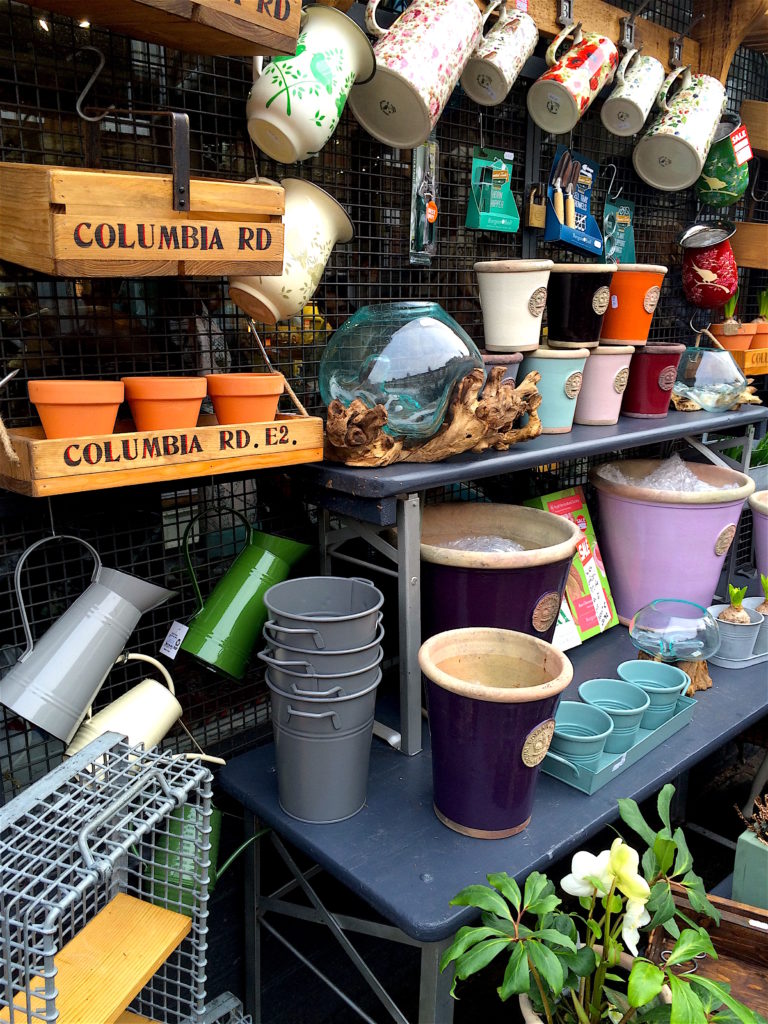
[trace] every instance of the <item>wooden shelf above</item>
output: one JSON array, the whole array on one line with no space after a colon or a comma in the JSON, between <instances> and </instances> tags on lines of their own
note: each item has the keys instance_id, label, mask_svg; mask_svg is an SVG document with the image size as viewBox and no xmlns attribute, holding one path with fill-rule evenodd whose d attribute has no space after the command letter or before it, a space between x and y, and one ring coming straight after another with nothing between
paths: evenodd
<instances>
[{"instance_id":1,"label":"wooden shelf above","mask_svg":"<svg viewBox=\"0 0 768 1024\"><path fill-rule=\"evenodd\" d=\"M755 154L762 156L768 156L768 102L755 100L744 100L741 105L740 114L742 121L748 130L751 146Z\"/></svg>"}]
</instances>

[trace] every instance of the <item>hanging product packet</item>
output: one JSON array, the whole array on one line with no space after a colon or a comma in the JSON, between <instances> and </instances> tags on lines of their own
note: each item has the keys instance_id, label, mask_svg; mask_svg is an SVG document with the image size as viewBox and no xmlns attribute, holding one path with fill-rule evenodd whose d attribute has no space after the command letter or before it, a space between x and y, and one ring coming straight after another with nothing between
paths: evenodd
<instances>
[{"instance_id":1,"label":"hanging product packet","mask_svg":"<svg viewBox=\"0 0 768 1024\"><path fill-rule=\"evenodd\" d=\"M511 152L478 147L474 147L468 205L464 227L475 229L503 231L513 233L519 229L520 216L511 187L511 179L514 156Z\"/></svg>"},{"instance_id":2,"label":"hanging product packet","mask_svg":"<svg viewBox=\"0 0 768 1024\"><path fill-rule=\"evenodd\" d=\"M437 253L438 188L437 183L438 143L433 138L412 150L412 173L410 231L410 263L414 265L430 266L433 258Z\"/></svg>"},{"instance_id":3,"label":"hanging product packet","mask_svg":"<svg viewBox=\"0 0 768 1024\"><path fill-rule=\"evenodd\" d=\"M604 250L603 261L607 263L635 263L636 257L634 231L633 225L635 209L635 204L632 200L616 199L607 199L604 206L603 221Z\"/></svg>"},{"instance_id":4,"label":"hanging product packet","mask_svg":"<svg viewBox=\"0 0 768 1024\"><path fill-rule=\"evenodd\" d=\"M547 186L547 208L544 240L559 242L579 251L587 252L594 256L601 256L603 252L603 238L596 220L591 211L591 200L593 188L599 174L599 164L583 154L559 144L556 150Z\"/></svg>"}]
</instances>

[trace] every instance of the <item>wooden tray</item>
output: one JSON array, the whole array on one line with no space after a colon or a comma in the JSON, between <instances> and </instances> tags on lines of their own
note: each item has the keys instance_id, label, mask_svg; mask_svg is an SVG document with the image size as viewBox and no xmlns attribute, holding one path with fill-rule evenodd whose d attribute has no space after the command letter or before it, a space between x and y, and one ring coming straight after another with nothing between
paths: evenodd
<instances>
[{"instance_id":1,"label":"wooden tray","mask_svg":"<svg viewBox=\"0 0 768 1024\"><path fill-rule=\"evenodd\" d=\"M99 0L95 3L84 0L25 0L32 6L73 18L78 22L85 18L97 26L136 38L197 54L240 56L291 54L295 52L301 13L301 0Z\"/></svg>"},{"instance_id":2,"label":"wooden tray","mask_svg":"<svg viewBox=\"0 0 768 1024\"><path fill-rule=\"evenodd\" d=\"M281 414L275 421L221 426L210 416L202 417L196 428L167 431L120 432L92 437L46 440L40 427L7 429L8 438L20 461L16 464L0 446L0 487L26 495L36 497L262 469L323 460L323 421L318 417Z\"/></svg>"},{"instance_id":3,"label":"wooden tray","mask_svg":"<svg viewBox=\"0 0 768 1024\"><path fill-rule=\"evenodd\" d=\"M731 354L736 362L746 374L756 376L768 374L768 348L762 349L750 349L743 351L732 351Z\"/></svg>"}]
</instances>

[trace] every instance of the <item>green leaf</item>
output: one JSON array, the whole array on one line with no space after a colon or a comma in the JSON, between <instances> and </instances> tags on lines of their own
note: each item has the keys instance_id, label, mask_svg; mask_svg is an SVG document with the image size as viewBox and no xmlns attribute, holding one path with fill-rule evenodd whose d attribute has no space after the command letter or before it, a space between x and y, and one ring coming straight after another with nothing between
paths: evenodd
<instances>
[{"instance_id":1,"label":"green leaf","mask_svg":"<svg viewBox=\"0 0 768 1024\"><path fill-rule=\"evenodd\" d=\"M484 885L470 885L457 894L449 903L454 906L470 906L489 911L507 919L511 921L511 913L505 900L495 891Z\"/></svg>"},{"instance_id":2,"label":"green leaf","mask_svg":"<svg viewBox=\"0 0 768 1024\"><path fill-rule=\"evenodd\" d=\"M624 1015L629 1011L630 1007L626 994L611 988L608 986L604 986L603 991L606 998Z\"/></svg>"},{"instance_id":3,"label":"green leaf","mask_svg":"<svg viewBox=\"0 0 768 1024\"><path fill-rule=\"evenodd\" d=\"M705 953L716 959L717 955L711 940L704 928L696 930L692 929L683 929L667 961L667 967L693 959L698 953Z\"/></svg>"},{"instance_id":4,"label":"green leaf","mask_svg":"<svg viewBox=\"0 0 768 1024\"><path fill-rule=\"evenodd\" d=\"M717 925L720 921L720 913L709 901L706 896L706 892L703 881L700 877L691 870L682 878L682 884L687 888L687 895L693 909L701 913L705 913Z\"/></svg>"},{"instance_id":5,"label":"green leaf","mask_svg":"<svg viewBox=\"0 0 768 1024\"><path fill-rule=\"evenodd\" d=\"M677 851L675 860L673 873L675 876L684 875L691 870L693 863L693 858L690 852L683 832L681 828L676 828L673 837L673 839L677 847Z\"/></svg>"},{"instance_id":6,"label":"green leaf","mask_svg":"<svg viewBox=\"0 0 768 1024\"><path fill-rule=\"evenodd\" d=\"M650 1002L662 989L665 977L664 972L648 960L642 959L635 959L628 981L627 994L630 1005L636 1008L643 1006Z\"/></svg>"},{"instance_id":7,"label":"green leaf","mask_svg":"<svg viewBox=\"0 0 768 1024\"><path fill-rule=\"evenodd\" d=\"M591 932L596 938L600 938L602 934L602 931L598 923L593 919L588 919L586 923L588 928Z\"/></svg>"},{"instance_id":8,"label":"green leaf","mask_svg":"<svg viewBox=\"0 0 768 1024\"><path fill-rule=\"evenodd\" d=\"M643 1011L641 1019L643 1024L670 1024L671 1006L667 1004L659 1004L657 1000L657 1005Z\"/></svg>"},{"instance_id":9,"label":"green leaf","mask_svg":"<svg viewBox=\"0 0 768 1024\"><path fill-rule=\"evenodd\" d=\"M528 906L528 911L541 917L549 914L557 908L562 902L559 897L553 893L544 896Z\"/></svg>"},{"instance_id":10,"label":"green leaf","mask_svg":"<svg viewBox=\"0 0 768 1024\"><path fill-rule=\"evenodd\" d=\"M575 922L569 914L561 913L553 916L550 925L561 934L566 935L574 941L574 944L578 939L578 931Z\"/></svg>"},{"instance_id":11,"label":"green leaf","mask_svg":"<svg viewBox=\"0 0 768 1024\"><path fill-rule=\"evenodd\" d=\"M650 931L659 925L662 925L674 918L676 911L676 907L671 893L667 893L653 914L649 923L646 927Z\"/></svg>"},{"instance_id":12,"label":"green leaf","mask_svg":"<svg viewBox=\"0 0 768 1024\"><path fill-rule=\"evenodd\" d=\"M588 977L596 970L597 958L595 953L590 947L582 946L578 948L574 954L567 954L560 957L561 962L565 964L570 971L579 978Z\"/></svg>"},{"instance_id":13,"label":"green leaf","mask_svg":"<svg viewBox=\"0 0 768 1024\"><path fill-rule=\"evenodd\" d=\"M680 929L674 918L668 920L663 922L662 926L666 932L672 936L676 941L680 935Z\"/></svg>"},{"instance_id":14,"label":"green leaf","mask_svg":"<svg viewBox=\"0 0 768 1024\"><path fill-rule=\"evenodd\" d=\"M688 983L682 980L670 971L667 976L672 995L671 1024L707 1024L705 1011L698 996L693 992Z\"/></svg>"},{"instance_id":15,"label":"green leaf","mask_svg":"<svg viewBox=\"0 0 768 1024\"><path fill-rule=\"evenodd\" d=\"M499 917L493 914L484 911L481 915L482 924L486 927L494 931L498 936L507 935L513 938L519 937L519 927L516 931L515 923Z\"/></svg>"},{"instance_id":16,"label":"green leaf","mask_svg":"<svg viewBox=\"0 0 768 1024\"><path fill-rule=\"evenodd\" d=\"M529 959L531 960L543 979L554 994L558 995L562 992L564 977L563 968L555 953L540 942L532 940L525 943Z\"/></svg>"},{"instance_id":17,"label":"green leaf","mask_svg":"<svg viewBox=\"0 0 768 1024\"><path fill-rule=\"evenodd\" d=\"M658 860L652 848L648 847L643 855L641 863L645 879L650 883L660 873Z\"/></svg>"},{"instance_id":18,"label":"green leaf","mask_svg":"<svg viewBox=\"0 0 768 1024\"><path fill-rule=\"evenodd\" d=\"M673 863L676 851L676 846L671 838L665 838L660 834L654 843L653 850L659 863L659 871L661 875L666 875Z\"/></svg>"},{"instance_id":19,"label":"green leaf","mask_svg":"<svg viewBox=\"0 0 768 1024\"><path fill-rule=\"evenodd\" d=\"M757 1017L752 1011L730 995L724 986L701 976L691 976L691 984L715 994L730 1011L744 1024L755 1024Z\"/></svg>"},{"instance_id":20,"label":"green leaf","mask_svg":"<svg viewBox=\"0 0 768 1024\"><path fill-rule=\"evenodd\" d=\"M592 897L581 896L579 899L579 903L582 908L583 909L588 911L592 904Z\"/></svg>"},{"instance_id":21,"label":"green leaf","mask_svg":"<svg viewBox=\"0 0 768 1024\"><path fill-rule=\"evenodd\" d=\"M576 952L576 945L569 937L554 929L548 928L544 928L533 932L532 937L567 950L570 952Z\"/></svg>"},{"instance_id":22,"label":"green leaf","mask_svg":"<svg viewBox=\"0 0 768 1024\"><path fill-rule=\"evenodd\" d=\"M472 946L498 933L494 929L471 926L465 926L458 931L453 943L444 952L440 961L440 971L444 971L451 961L460 957Z\"/></svg>"},{"instance_id":23,"label":"green leaf","mask_svg":"<svg viewBox=\"0 0 768 1024\"><path fill-rule=\"evenodd\" d=\"M521 903L521 895L519 887L514 879L505 872L487 875L488 882L506 898L511 903L515 910L519 912Z\"/></svg>"},{"instance_id":24,"label":"green leaf","mask_svg":"<svg viewBox=\"0 0 768 1024\"><path fill-rule=\"evenodd\" d=\"M507 965L501 986L497 988L498 995L503 1002L513 995L528 992L530 988L530 971L524 943L517 943L514 948Z\"/></svg>"},{"instance_id":25,"label":"green leaf","mask_svg":"<svg viewBox=\"0 0 768 1024\"><path fill-rule=\"evenodd\" d=\"M618 800L619 812L622 820L634 831L643 838L648 845L652 847L656 837L656 833L652 830L645 820L637 804L633 799L627 798L621 798Z\"/></svg>"},{"instance_id":26,"label":"green leaf","mask_svg":"<svg viewBox=\"0 0 768 1024\"><path fill-rule=\"evenodd\" d=\"M523 901L523 908L527 909L538 900L547 894L547 890L550 883L546 876L536 871L529 874L525 882Z\"/></svg>"},{"instance_id":27,"label":"green leaf","mask_svg":"<svg viewBox=\"0 0 768 1024\"><path fill-rule=\"evenodd\" d=\"M661 833L665 839L672 839L672 831L670 817L670 807L675 791L675 787L671 784L666 784L658 794L657 803L657 808L660 818L665 826Z\"/></svg>"},{"instance_id":28,"label":"green leaf","mask_svg":"<svg viewBox=\"0 0 768 1024\"><path fill-rule=\"evenodd\" d=\"M652 912L663 903L670 891L670 886L668 880L661 879L652 886L649 898L647 902L647 909Z\"/></svg>"},{"instance_id":29,"label":"green leaf","mask_svg":"<svg viewBox=\"0 0 768 1024\"><path fill-rule=\"evenodd\" d=\"M613 938L608 937L604 944L604 960L611 966L618 966L620 963L622 948Z\"/></svg>"},{"instance_id":30,"label":"green leaf","mask_svg":"<svg viewBox=\"0 0 768 1024\"><path fill-rule=\"evenodd\" d=\"M463 979L478 972L486 966L502 951L509 948L510 940L493 938L480 943L470 950L457 960L455 967L455 975L454 980Z\"/></svg>"}]
</instances>

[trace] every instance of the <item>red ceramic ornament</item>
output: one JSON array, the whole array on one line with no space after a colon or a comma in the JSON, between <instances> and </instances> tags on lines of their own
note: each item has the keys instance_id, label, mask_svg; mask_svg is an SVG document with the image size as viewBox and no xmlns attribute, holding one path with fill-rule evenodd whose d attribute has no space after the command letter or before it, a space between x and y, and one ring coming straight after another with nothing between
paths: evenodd
<instances>
[{"instance_id":1,"label":"red ceramic ornament","mask_svg":"<svg viewBox=\"0 0 768 1024\"><path fill-rule=\"evenodd\" d=\"M693 305L704 308L720 308L734 295L738 286L738 270L729 239L735 230L735 226L726 221L716 225L696 225L684 232L679 241L684 250L682 273L683 290L687 299Z\"/></svg>"}]
</instances>

